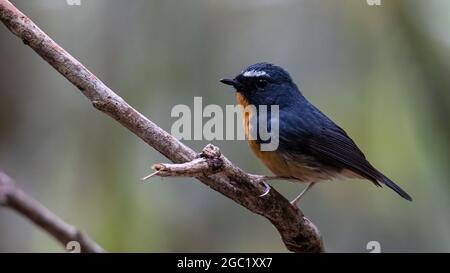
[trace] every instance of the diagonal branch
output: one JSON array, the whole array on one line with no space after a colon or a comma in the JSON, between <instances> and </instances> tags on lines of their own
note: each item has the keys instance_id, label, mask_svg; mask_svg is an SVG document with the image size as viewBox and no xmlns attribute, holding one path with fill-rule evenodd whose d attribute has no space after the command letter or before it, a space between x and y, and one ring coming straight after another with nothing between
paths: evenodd
<instances>
[{"instance_id":1,"label":"diagonal branch","mask_svg":"<svg viewBox=\"0 0 450 273\"><path fill-rule=\"evenodd\" d=\"M71 241L79 244L81 252L95 253L104 252L104 250L86 235L73 226L68 224L36 200L17 187L13 179L0 170L0 206L11 208L39 226L51 235L65 247L69 247Z\"/></svg>"},{"instance_id":2,"label":"diagonal branch","mask_svg":"<svg viewBox=\"0 0 450 273\"><path fill-rule=\"evenodd\" d=\"M29 46L55 69L72 83L90 100L94 107L110 116L169 159L176 163L183 163L191 161L197 158L197 154L174 137L159 127L132 107L110 89L78 61L57 44L27 17L16 8L8 0L0 0L0 19L10 31L20 38L25 44ZM264 197L259 197L265 189L264 184L252 179L252 175L248 174L223 157L223 162L229 167L227 172L220 172L204 176L196 177L199 181L236 202L249 210L266 218L273 224L280 234L283 241L288 249L295 252L320 252L324 251L321 237L317 229L303 214L299 209L293 206L280 194L272 188Z\"/></svg>"}]
</instances>

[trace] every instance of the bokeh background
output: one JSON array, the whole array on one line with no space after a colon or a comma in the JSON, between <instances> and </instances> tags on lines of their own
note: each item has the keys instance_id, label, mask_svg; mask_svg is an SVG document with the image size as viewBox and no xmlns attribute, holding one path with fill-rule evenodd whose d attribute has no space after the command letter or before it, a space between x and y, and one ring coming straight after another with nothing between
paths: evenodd
<instances>
[{"instance_id":1,"label":"bokeh background","mask_svg":"<svg viewBox=\"0 0 450 273\"><path fill-rule=\"evenodd\" d=\"M347 130L373 163L413 196L414 202L408 203L386 188L380 189L367 182L356 180L322 184L308 193L301 205L304 212L320 228L328 252L366 252L367 241L379 240L383 252L450 252L450 246L450 55L450 0L381 0L381 6L368 6L365 0L273 0L221 1L217 0L153 1L81 0L81 6L68 6L64 0L15 0L15 4L45 31L132 105L163 128L169 131L175 119L170 117L172 106L179 104L193 105L193 96L203 96L203 104L235 104L231 90L217 81L222 77L233 76L246 66L255 62L268 61L284 66L296 80L306 97ZM95 110L79 92L1 24L0 35L0 168L16 179L19 185L64 219L86 231L107 250L116 252L255 252L286 252L278 234L268 221L248 211L193 179L154 178L147 184L138 180L150 171L150 164L168 161L110 118ZM0 208L0 252L59 252L63 250L52 238L12 211ZM230 159L252 173L268 173L243 141L214 141ZM303 185L280 181L271 184L291 200ZM184 141L199 151L208 141Z\"/></svg>"}]
</instances>

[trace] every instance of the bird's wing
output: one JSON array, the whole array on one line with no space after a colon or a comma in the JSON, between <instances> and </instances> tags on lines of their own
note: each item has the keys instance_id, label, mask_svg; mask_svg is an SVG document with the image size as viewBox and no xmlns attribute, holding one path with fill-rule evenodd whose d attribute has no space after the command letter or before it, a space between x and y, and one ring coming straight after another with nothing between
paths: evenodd
<instances>
[{"instance_id":1,"label":"bird's wing","mask_svg":"<svg viewBox=\"0 0 450 273\"><path fill-rule=\"evenodd\" d=\"M386 185L404 198L411 201L413 199L397 185L392 181L377 170L369 163L362 152L344 130L333 124L335 126L326 126L317 131L308 138L308 145L309 151L313 156L326 162L334 163L339 167L352 171L370 180L377 186L381 186L380 182Z\"/></svg>"},{"instance_id":2,"label":"bird's wing","mask_svg":"<svg viewBox=\"0 0 450 273\"><path fill-rule=\"evenodd\" d=\"M374 182L377 186L381 186L378 182L380 174L366 159L365 156L348 135L340 128L336 126L335 128L322 128L308 138L308 147L311 155L326 162L332 163L341 168L350 170Z\"/></svg>"}]
</instances>

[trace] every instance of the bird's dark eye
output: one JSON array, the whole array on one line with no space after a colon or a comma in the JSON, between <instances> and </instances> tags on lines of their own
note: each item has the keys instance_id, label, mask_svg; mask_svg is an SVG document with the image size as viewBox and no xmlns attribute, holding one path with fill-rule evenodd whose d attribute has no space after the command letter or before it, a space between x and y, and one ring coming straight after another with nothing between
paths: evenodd
<instances>
[{"instance_id":1,"label":"bird's dark eye","mask_svg":"<svg viewBox=\"0 0 450 273\"><path fill-rule=\"evenodd\" d=\"M263 79L257 79L256 84L257 87L261 89L264 89L267 85L268 84L267 80Z\"/></svg>"}]
</instances>

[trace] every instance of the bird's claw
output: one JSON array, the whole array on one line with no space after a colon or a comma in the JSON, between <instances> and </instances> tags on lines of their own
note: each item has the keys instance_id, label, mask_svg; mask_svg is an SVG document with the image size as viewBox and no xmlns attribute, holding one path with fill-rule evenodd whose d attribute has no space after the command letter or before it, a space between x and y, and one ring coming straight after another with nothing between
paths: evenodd
<instances>
[{"instance_id":1,"label":"bird's claw","mask_svg":"<svg viewBox=\"0 0 450 273\"><path fill-rule=\"evenodd\" d=\"M270 191L271 187L270 189L270 185L268 185L265 181L261 181L261 182L264 186L265 188L264 192L260 195L257 197L263 197L267 195Z\"/></svg>"}]
</instances>

